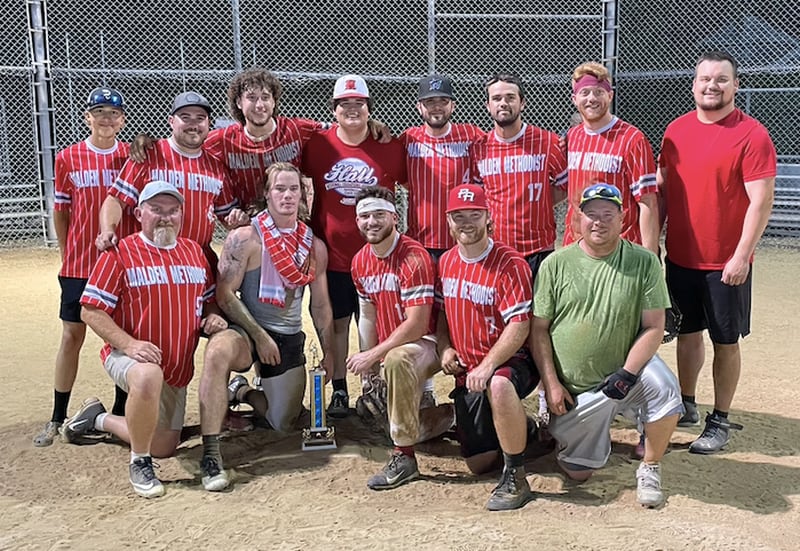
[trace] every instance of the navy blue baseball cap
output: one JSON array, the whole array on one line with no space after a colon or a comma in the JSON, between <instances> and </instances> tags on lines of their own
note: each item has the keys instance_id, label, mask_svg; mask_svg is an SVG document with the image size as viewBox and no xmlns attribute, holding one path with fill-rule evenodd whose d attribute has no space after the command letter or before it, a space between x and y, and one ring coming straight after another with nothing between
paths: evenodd
<instances>
[{"instance_id":1,"label":"navy blue baseball cap","mask_svg":"<svg viewBox=\"0 0 800 551\"><path fill-rule=\"evenodd\" d=\"M96 108L105 107L113 107L125 111L125 105L124 98L120 92L112 88L106 87L100 87L92 90L87 99L87 110L90 111Z\"/></svg>"}]
</instances>

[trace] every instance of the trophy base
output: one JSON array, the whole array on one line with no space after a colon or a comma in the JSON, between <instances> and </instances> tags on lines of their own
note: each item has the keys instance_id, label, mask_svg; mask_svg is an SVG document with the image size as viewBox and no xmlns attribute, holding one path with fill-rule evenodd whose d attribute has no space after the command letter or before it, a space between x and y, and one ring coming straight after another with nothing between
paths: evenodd
<instances>
[{"instance_id":1,"label":"trophy base","mask_svg":"<svg viewBox=\"0 0 800 551\"><path fill-rule=\"evenodd\" d=\"M302 451L309 451L331 449L336 449L337 445L335 441L335 431L334 427L303 429L302 436L303 440L302 445Z\"/></svg>"}]
</instances>

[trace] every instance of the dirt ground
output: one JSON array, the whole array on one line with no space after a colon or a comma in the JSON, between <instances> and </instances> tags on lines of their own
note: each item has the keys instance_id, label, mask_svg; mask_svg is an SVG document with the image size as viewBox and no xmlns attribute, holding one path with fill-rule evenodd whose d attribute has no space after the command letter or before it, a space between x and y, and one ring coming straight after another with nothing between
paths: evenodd
<instances>
[{"instance_id":1,"label":"dirt ground","mask_svg":"<svg viewBox=\"0 0 800 551\"><path fill-rule=\"evenodd\" d=\"M60 443L39 450L30 441L48 419L52 408L52 363L59 342L57 252L50 250L0 251L0 315L6 335L0 346L0 549L440 549L469 550L498 549L792 550L800 548L800 422L797 347L800 335L792 318L800 309L800 251L762 248L757 255L754 284L753 334L743 342L743 373L732 416L745 426L724 453L708 457L687 454L686 448L697 430L675 432L672 449L663 462L663 482L670 499L658 510L643 509L635 503L635 462L629 458L637 434L627 425L614 428L614 450L608 465L580 486L563 479L551 454L527 461L528 478L538 497L519 512L489 513L484 508L497 476L473 477L467 471L452 440L445 438L420 446L419 461L422 479L390 492L372 492L364 482L384 464L389 444L352 418L336 423L338 450L301 452L299 431L281 438L266 430L234 434L222 441L226 467L233 469L233 489L216 495L204 491L199 480L200 438L196 435L181 445L175 458L158 461L168 495L152 502L134 495L127 479L128 448L108 441L82 447ZM69 412L87 396L96 395L109 405L114 391L98 360L99 339L88 336ZM198 433L197 376L190 391L186 425ZM712 398L710 367L705 367L697 397L705 411ZM436 377L438 398L446 400L452 381L441 374ZM674 369L675 351L673 344L662 347L664 360ZM351 397L358 393L351 379Z\"/></svg>"}]
</instances>

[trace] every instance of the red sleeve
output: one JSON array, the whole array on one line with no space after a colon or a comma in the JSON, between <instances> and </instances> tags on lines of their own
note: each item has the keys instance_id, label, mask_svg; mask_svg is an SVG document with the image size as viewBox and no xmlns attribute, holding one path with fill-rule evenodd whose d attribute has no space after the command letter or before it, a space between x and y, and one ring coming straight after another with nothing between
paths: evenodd
<instances>
[{"instance_id":1,"label":"red sleeve","mask_svg":"<svg viewBox=\"0 0 800 551\"><path fill-rule=\"evenodd\" d=\"M101 254L89 277L83 294L80 300L81 304L93 306L111 315L115 312L122 288L122 284L125 273L119 258L119 249L111 249Z\"/></svg>"},{"instance_id":2,"label":"red sleeve","mask_svg":"<svg viewBox=\"0 0 800 551\"><path fill-rule=\"evenodd\" d=\"M504 292L498 307L506 324L527 320L531 319L532 292L531 271L526 261L522 258L513 258L507 265L500 280L501 288Z\"/></svg>"},{"instance_id":3,"label":"red sleeve","mask_svg":"<svg viewBox=\"0 0 800 551\"><path fill-rule=\"evenodd\" d=\"M777 160L775 147L768 133L764 127L759 125L750 133L749 140L747 140L742 161L742 171L743 179L745 183L764 178L770 178L776 176L776 168Z\"/></svg>"},{"instance_id":4,"label":"red sleeve","mask_svg":"<svg viewBox=\"0 0 800 551\"><path fill-rule=\"evenodd\" d=\"M655 177L656 167L652 148L646 137L642 134L638 134L636 142L628 149L626 163L628 164L631 177L629 184L633 197L638 201L641 196L651 193L658 193L658 188Z\"/></svg>"},{"instance_id":5,"label":"red sleeve","mask_svg":"<svg viewBox=\"0 0 800 551\"><path fill-rule=\"evenodd\" d=\"M415 250L409 253L406 259L407 270L401 283L401 297L404 307L433 304L434 300L434 284L435 278L433 264L431 257L426 251Z\"/></svg>"},{"instance_id":6,"label":"red sleeve","mask_svg":"<svg viewBox=\"0 0 800 551\"><path fill-rule=\"evenodd\" d=\"M72 182L69 176L69 172L67 163L65 159L65 152L61 150L56 157L54 171L55 169L55 196L54 209L60 211L68 211L71 207L71 201L73 190Z\"/></svg>"},{"instance_id":7,"label":"red sleeve","mask_svg":"<svg viewBox=\"0 0 800 551\"><path fill-rule=\"evenodd\" d=\"M150 157L156 153L149 151L147 155L148 159L142 163L138 163L131 160L126 161L113 185L109 188L108 195L115 197L131 208L135 208L138 203L138 195L141 191L148 180L147 168L150 164Z\"/></svg>"}]
</instances>

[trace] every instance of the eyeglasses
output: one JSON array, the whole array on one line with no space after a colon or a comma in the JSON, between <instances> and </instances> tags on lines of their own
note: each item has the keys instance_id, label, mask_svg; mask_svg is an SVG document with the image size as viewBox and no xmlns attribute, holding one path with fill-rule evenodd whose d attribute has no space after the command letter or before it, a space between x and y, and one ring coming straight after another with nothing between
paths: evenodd
<instances>
[{"instance_id":1,"label":"eyeglasses","mask_svg":"<svg viewBox=\"0 0 800 551\"><path fill-rule=\"evenodd\" d=\"M620 192L616 187L606 184L598 184L588 188L583 192L580 204L582 205L587 201L598 198L608 200L616 204L621 207L622 205L622 201Z\"/></svg>"}]
</instances>

